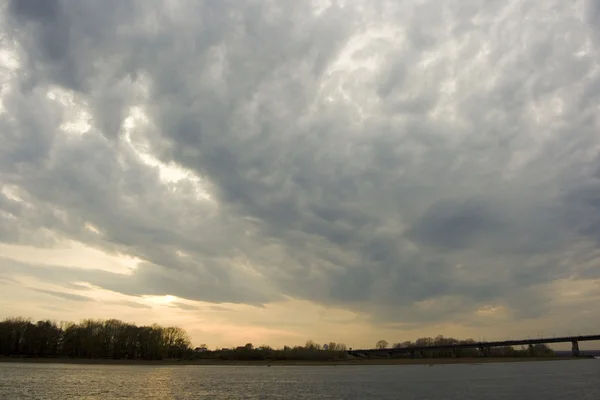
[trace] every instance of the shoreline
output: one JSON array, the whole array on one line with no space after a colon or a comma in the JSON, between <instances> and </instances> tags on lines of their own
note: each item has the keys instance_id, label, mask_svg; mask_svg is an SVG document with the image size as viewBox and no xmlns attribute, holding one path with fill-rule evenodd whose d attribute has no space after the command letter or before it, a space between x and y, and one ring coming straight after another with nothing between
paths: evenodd
<instances>
[{"instance_id":1,"label":"shoreline","mask_svg":"<svg viewBox=\"0 0 600 400\"><path fill-rule=\"evenodd\" d=\"M566 357L476 357L454 358L408 359L354 359L334 361L299 361L291 360L271 361L213 360L209 359L201 360L134 360L92 359L48 358L34 358L0 357L0 363L60 364L84 365L151 366L245 366L346 366L423 365L433 366L435 365L468 364L474 365L496 363L527 362L552 361L569 361L590 359L594 357Z\"/></svg>"}]
</instances>

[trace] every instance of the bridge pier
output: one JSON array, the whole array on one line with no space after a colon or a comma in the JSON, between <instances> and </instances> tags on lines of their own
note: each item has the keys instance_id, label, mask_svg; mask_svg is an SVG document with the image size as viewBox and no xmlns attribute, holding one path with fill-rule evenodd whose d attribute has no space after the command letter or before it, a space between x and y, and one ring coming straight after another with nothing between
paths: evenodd
<instances>
[{"instance_id":1,"label":"bridge pier","mask_svg":"<svg viewBox=\"0 0 600 400\"><path fill-rule=\"evenodd\" d=\"M456 348L452 348L452 357L455 358L457 357L457 350Z\"/></svg>"},{"instance_id":2,"label":"bridge pier","mask_svg":"<svg viewBox=\"0 0 600 400\"><path fill-rule=\"evenodd\" d=\"M477 348L484 357L488 357L490 354L490 350L491 350L489 346L481 346Z\"/></svg>"},{"instance_id":3,"label":"bridge pier","mask_svg":"<svg viewBox=\"0 0 600 400\"><path fill-rule=\"evenodd\" d=\"M578 341L574 340L570 343L572 343L572 356L577 357L578 357L582 354L580 354L579 344L578 346Z\"/></svg>"},{"instance_id":4,"label":"bridge pier","mask_svg":"<svg viewBox=\"0 0 600 400\"><path fill-rule=\"evenodd\" d=\"M528 347L528 351L530 356L533 356L534 354L534 348L532 344L529 344Z\"/></svg>"},{"instance_id":5,"label":"bridge pier","mask_svg":"<svg viewBox=\"0 0 600 400\"><path fill-rule=\"evenodd\" d=\"M410 358L413 359L415 358L415 352L414 350L410 350Z\"/></svg>"}]
</instances>

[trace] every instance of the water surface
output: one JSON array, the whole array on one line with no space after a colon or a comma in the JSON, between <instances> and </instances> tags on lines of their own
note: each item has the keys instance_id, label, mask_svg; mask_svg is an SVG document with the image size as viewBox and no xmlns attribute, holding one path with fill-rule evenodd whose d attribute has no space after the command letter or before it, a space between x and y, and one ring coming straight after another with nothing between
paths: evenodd
<instances>
[{"instance_id":1,"label":"water surface","mask_svg":"<svg viewBox=\"0 0 600 400\"><path fill-rule=\"evenodd\" d=\"M272 366L121 366L13 363L0 363L0 399L132 399L136 398L163 399L336 399L470 400L512 400L516 399L539 400L600 400L600 360L508 363L473 365L363 366Z\"/></svg>"}]
</instances>

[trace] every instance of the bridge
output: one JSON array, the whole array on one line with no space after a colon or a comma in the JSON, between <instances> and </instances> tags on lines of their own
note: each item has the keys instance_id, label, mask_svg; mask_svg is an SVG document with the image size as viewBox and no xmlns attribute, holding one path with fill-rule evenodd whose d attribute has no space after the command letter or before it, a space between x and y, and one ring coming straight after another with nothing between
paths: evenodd
<instances>
[{"instance_id":1,"label":"bridge","mask_svg":"<svg viewBox=\"0 0 600 400\"><path fill-rule=\"evenodd\" d=\"M390 356L407 354L413 358L417 355L424 356L427 352L436 351L451 351L453 356L457 356L457 350L462 349L477 349L485 356L489 355L492 348L503 347L521 346L526 345L530 347L537 344L567 343L571 343L572 356L576 357L580 356L579 343L587 341L600 341L600 335L584 335L582 336L575 336L544 338L528 339L497 341L486 341L428 346L417 346L377 349L354 350L350 349L348 353L354 356L368 357L375 356Z\"/></svg>"}]
</instances>

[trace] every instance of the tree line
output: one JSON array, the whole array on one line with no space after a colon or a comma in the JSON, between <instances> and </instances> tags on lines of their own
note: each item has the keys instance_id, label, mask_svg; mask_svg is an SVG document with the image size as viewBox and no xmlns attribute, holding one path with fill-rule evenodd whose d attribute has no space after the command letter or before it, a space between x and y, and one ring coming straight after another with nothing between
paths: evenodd
<instances>
[{"instance_id":1,"label":"tree line","mask_svg":"<svg viewBox=\"0 0 600 400\"><path fill-rule=\"evenodd\" d=\"M21 318L8 318L0 322L0 355L7 356L91 358L156 360L167 358L183 358L191 349L191 343L188 335L183 329L176 327L163 327L155 324L150 326L138 326L113 319L103 321L87 319L78 324L65 322L58 324L52 321L39 321L35 323L29 320Z\"/></svg>"},{"instance_id":2,"label":"tree line","mask_svg":"<svg viewBox=\"0 0 600 400\"><path fill-rule=\"evenodd\" d=\"M346 344L333 342L322 345L310 340L302 346L288 346L278 349L265 345L257 347L250 343L233 348L225 348L210 350L204 345L193 348L189 337L185 330L177 327L165 327L155 324L148 326L139 326L114 319L104 320L85 319L79 323L44 321L33 322L23 318L8 318L0 322L0 356L17 357L58 357L141 360L183 359L244 360L300 360L313 361L341 360L349 357ZM473 339L461 340L440 336L433 338L420 338L415 341L394 342L392 347L425 347L475 343ZM536 345L525 349L517 350L511 347L490 349L490 356L531 356L554 355L553 351L545 345ZM478 349L456 349L456 353L444 349L427 352L426 357L450 357L454 356L473 357L480 355ZM390 345L387 341L381 340L376 343L376 348L385 349Z\"/></svg>"},{"instance_id":3,"label":"tree line","mask_svg":"<svg viewBox=\"0 0 600 400\"><path fill-rule=\"evenodd\" d=\"M279 349L275 349L267 345L255 347L251 343L233 348L224 348L211 351L204 346L197 347L195 350L194 358L199 359L208 359L228 361L240 360L249 361L258 361L262 360L277 361L327 361L342 360L348 358L347 348L345 344L332 342L322 345L320 345L310 340L303 346L285 346Z\"/></svg>"},{"instance_id":4,"label":"tree line","mask_svg":"<svg viewBox=\"0 0 600 400\"><path fill-rule=\"evenodd\" d=\"M305 346L285 347L281 349L274 349L266 345L255 348L251 343L234 348L224 348L210 351L204 344L194 348L186 331L177 327L165 327L155 324L148 326L139 326L114 319L104 320L84 320L79 323L44 321L33 322L23 318L8 318L0 322L0 356L15 357L55 357L144 360L181 359L248 360L336 360L348 357L345 344L332 342L325 345L320 345L312 341L306 342Z\"/></svg>"}]
</instances>

